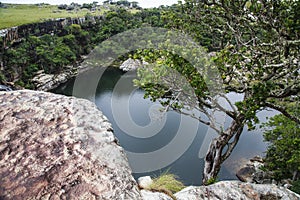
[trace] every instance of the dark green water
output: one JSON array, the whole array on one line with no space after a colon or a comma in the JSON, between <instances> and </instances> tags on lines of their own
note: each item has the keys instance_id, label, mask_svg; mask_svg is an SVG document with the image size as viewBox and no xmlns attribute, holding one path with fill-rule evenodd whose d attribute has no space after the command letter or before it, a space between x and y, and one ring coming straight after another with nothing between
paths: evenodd
<instances>
[{"instance_id":1,"label":"dark green water","mask_svg":"<svg viewBox=\"0 0 300 200\"><path fill-rule=\"evenodd\" d=\"M177 113L173 112L168 112L165 116L165 122L161 117L157 117L155 111L159 105L143 98L144 91L138 89L134 89L132 81L135 77L134 73L124 73L115 68L108 68L100 77L95 91L89 91L90 86L89 83L93 82L92 78L96 73L92 71L81 76L80 84L77 83L76 89L83 93L79 95L72 90L76 79L71 80L57 88L53 92L70 96L75 94L95 102L97 106L108 118L112 124L116 136L119 140L122 147L128 152L129 162L135 172L140 172L133 175L137 178L146 175L155 176L167 170L177 175L186 185L200 185L201 181L203 166L203 159L199 157L199 152L204 140L208 128L201 124L197 125L198 130L194 133L195 120L184 118ZM248 159L256 155L262 155L266 148L260 130L253 131L249 132L245 130L238 144L230 157L223 165L219 176L219 180L236 179L235 175L237 166L241 164L243 160ZM264 120L266 116L275 114L271 112L264 111L259 113L260 119ZM149 152L155 152L163 149L167 149L161 155L157 156L146 154ZM173 154L177 154L178 159L173 159L175 161L169 164L167 160L172 160ZM238 99L239 95L229 94L232 99ZM187 122L181 123L182 119ZM188 144L186 148L181 147ZM156 166L156 170L152 171ZM139 156L135 157L136 153ZM133 123L136 125L129 125Z\"/></svg>"}]
</instances>

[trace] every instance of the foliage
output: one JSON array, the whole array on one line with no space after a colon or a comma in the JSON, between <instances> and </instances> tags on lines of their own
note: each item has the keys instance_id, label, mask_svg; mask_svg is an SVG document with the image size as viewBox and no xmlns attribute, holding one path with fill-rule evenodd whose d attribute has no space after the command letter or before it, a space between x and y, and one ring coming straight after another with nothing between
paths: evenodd
<instances>
[{"instance_id":1,"label":"foliage","mask_svg":"<svg viewBox=\"0 0 300 200\"><path fill-rule=\"evenodd\" d=\"M13 80L18 77L22 79L18 83L22 83L21 85L32 89L31 80L36 72L43 69L47 73L58 73L63 70L64 66L71 64L76 61L76 57L75 53L71 49L71 48L63 43L63 38L46 34L41 37L31 36L27 37L27 39L16 48L10 48L5 51L3 61L4 59L4 64L7 68L4 73L8 80Z\"/></svg>"},{"instance_id":2,"label":"foliage","mask_svg":"<svg viewBox=\"0 0 300 200\"><path fill-rule=\"evenodd\" d=\"M273 117L266 123L263 125L266 129L264 133L264 138L269 144L266 155L265 162L265 167L273 174L275 179L278 180L286 179L299 180L300 178L300 125L288 118L281 114ZM290 107L290 111L298 115L299 117L300 110L300 106L294 105Z\"/></svg>"},{"instance_id":3,"label":"foliage","mask_svg":"<svg viewBox=\"0 0 300 200\"><path fill-rule=\"evenodd\" d=\"M120 0L116 2L118 6L119 5L123 5L129 7L131 3L129 1L125 0Z\"/></svg>"},{"instance_id":4,"label":"foliage","mask_svg":"<svg viewBox=\"0 0 300 200\"><path fill-rule=\"evenodd\" d=\"M296 193L300 194L300 180L296 180L298 181L294 181L292 185L291 190Z\"/></svg>"},{"instance_id":5,"label":"foliage","mask_svg":"<svg viewBox=\"0 0 300 200\"><path fill-rule=\"evenodd\" d=\"M209 77L192 70L193 66L183 59L169 52L153 51L146 50L140 54L149 60L154 61L154 65L139 70L139 80L135 83L146 91L146 96L150 96L154 100L160 100L167 109L172 109L181 113L190 114L181 109L186 107L188 98L177 98L182 92L176 86L175 81L165 76L165 70L160 69L167 67L173 69L178 72L184 77L195 92L197 103L194 108L207 115L207 121L192 113L190 116L211 127L220 135L212 141L206 156L203 181L206 185L210 179L217 177L221 163L228 158L236 145L244 128L253 129L258 122L257 112L266 108L273 108L297 123L300 123L300 119L288 110L282 102L295 102L294 96L299 94L300 89L299 74L299 46L300 40L299 28L299 21L297 9L300 5L299 1L288 0L284 1L202 1L186 0L184 4L180 3L163 12L162 19L168 28L177 29L192 36L199 44L204 46L210 51L216 51L212 57L214 64L207 62L203 67L216 66L222 80L221 87L226 93L231 92L243 94L243 99L235 103L229 100L224 93L215 94L215 91L208 90L210 83L206 81ZM232 121L229 126L223 127L217 124L213 116L214 110L223 111ZM220 104L215 100L221 97L226 101L230 108ZM164 84L154 84L150 81L160 78ZM194 57L193 51L184 54Z\"/></svg>"},{"instance_id":6,"label":"foliage","mask_svg":"<svg viewBox=\"0 0 300 200\"><path fill-rule=\"evenodd\" d=\"M217 178L211 178L207 181L207 185L210 185L218 182Z\"/></svg>"},{"instance_id":7,"label":"foliage","mask_svg":"<svg viewBox=\"0 0 300 200\"><path fill-rule=\"evenodd\" d=\"M13 81L22 86L31 87L31 79L37 71L42 69L49 73L58 73L64 70L64 66L71 64L80 59L82 55L89 53L94 46L118 33L145 25L166 27L172 30L176 29L183 33L189 34L197 43L205 48L198 49L191 47L183 48L179 45L174 45L173 51L169 52L158 49L138 50L133 56L137 58L142 58L155 64L139 70L138 74L140 79L134 83L146 90L146 95L153 100L158 100L167 108L183 113L183 109L194 108L206 114L208 120L203 119L196 115L190 115L214 129L219 135L211 144L210 149L205 159L204 180L205 185L216 179L220 166L230 155L237 143L244 127L253 129L258 121L257 112L268 107L279 111L287 118L299 124L300 120L286 106L286 102L295 102L295 96L299 95L300 86L299 77L299 63L300 19L299 15L300 1L287 0L279 1L264 1L252 0L234 1L226 0L222 1L210 0L203 1L185 0L185 3L180 2L176 5L154 9L146 9L136 13L115 7L110 12L105 12L103 20L95 22L89 21L81 25L72 25L68 27L58 35L45 35L41 37L30 35L22 42L4 50L2 57L5 68L2 80ZM33 5L11 5L6 9L1 9L0 23L2 28L41 20L41 19L71 16L83 16L87 13L75 12L71 13L53 12L54 7L47 5L40 7ZM220 87L225 93L232 92L243 94L244 98L235 104L226 98L225 94L216 95L215 91L209 90L212 78L194 68L195 62L202 70L211 66L219 70L222 83ZM231 124L227 127L220 127L211 115L216 110L223 111L231 120ZM293 173L294 168L300 155L293 151L297 155L288 159L288 173ZM212 58L205 58L197 52L203 52L206 48L209 52L214 51ZM178 72L183 80L169 78L170 70ZM294 141L288 131L284 135L292 145L298 145L298 140ZM220 105L216 99L221 96L227 102L230 108ZM182 39L174 37L162 44L168 46L171 40L176 41ZM120 51L119 46L115 45L112 51ZM196 101L190 99L192 90ZM118 4L110 0L106 3ZM180 57L177 52L184 51ZM158 79L162 84L155 84ZM159 34L153 36L160 38ZM272 153L277 153L275 148Z\"/></svg>"},{"instance_id":8,"label":"foliage","mask_svg":"<svg viewBox=\"0 0 300 200\"><path fill-rule=\"evenodd\" d=\"M1 81L15 82L28 88L32 88L31 80L39 70L43 70L48 73L59 73L64 70L64 66L74 64L76 60L80 60L82 55L86 55L97 45L113 35L130 29L139 27L149 19L150 15L160 16L158 11L152 12L151 9L147 10L148 15L137 13L133 13L124 9L117 9L105 13L105 17L101 20L95 22L89 19L93 16L89 15L85 16L87 20L82 25L74 24L67 26L56 35L54 34L50 35L48 34L38 37L30 34L19 43L14 44L14 46L6 46L9 48L1 48L2 50L0 57L4 64L5 68ZM22 6L17 8L26 12L26 8L37 8L34 6ZM120 51L118 46L116 43L113 50L116 51ZM37 29L35 34L40 35L39 30ZM153 21L153 23L160 24L160 22ZM1 39L1 45L3 42L1 37Z\"/></svg>"},{"instance_id":9,"label":"foliage","mask_svg":"<svg viewBox=\"0 0 300 200\"><path fill-rule=\"evenodd\" d=\"M181 191L185 186L184 185L182 182L180 182L174 174L167 173L163 173L158 177L154 179L152 184L147 189L152 191L156 191L165 193L172 197L174 193Z\"/></svg>"}]
</instances>

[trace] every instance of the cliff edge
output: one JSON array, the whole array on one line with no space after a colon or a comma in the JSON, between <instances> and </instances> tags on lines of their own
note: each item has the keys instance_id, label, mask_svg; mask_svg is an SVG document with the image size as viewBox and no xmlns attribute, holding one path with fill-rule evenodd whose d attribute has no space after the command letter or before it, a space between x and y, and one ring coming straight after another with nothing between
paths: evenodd
<instances>
[{"instance_id":1,"label":"cliff edge","mask_svg":"<svg viewBox=\"0 0 300 200\"><path fill-rule=\"evenodd\" d=\"M137 185L131 174L126 156L113 134L111 125L103 114L98 110L94 104L86 100L47 93L23 90L25 91L0 92L0 199L108 199L141 199Z\"/></svg>"}]
</instances>

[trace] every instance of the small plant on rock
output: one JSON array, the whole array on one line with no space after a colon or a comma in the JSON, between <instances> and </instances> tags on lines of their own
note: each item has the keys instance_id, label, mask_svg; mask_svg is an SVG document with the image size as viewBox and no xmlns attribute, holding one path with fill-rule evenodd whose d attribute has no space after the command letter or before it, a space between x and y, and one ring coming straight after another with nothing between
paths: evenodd
<instances>
[{"instance_id":1,"label":"small plant on rock","mask_svg":"<svg viewBox=\"0 0 300 200\"><path fill-rule=\"evenodd\" d=\"M146 189L156 192L161 192L166 194L175 199L174 195L173 194L180 191L185 187L183 183L179 181L177 176L173 174L167 172L160 175L160 176L154 179L152 184Z\"/></svg>"}]
</instances>

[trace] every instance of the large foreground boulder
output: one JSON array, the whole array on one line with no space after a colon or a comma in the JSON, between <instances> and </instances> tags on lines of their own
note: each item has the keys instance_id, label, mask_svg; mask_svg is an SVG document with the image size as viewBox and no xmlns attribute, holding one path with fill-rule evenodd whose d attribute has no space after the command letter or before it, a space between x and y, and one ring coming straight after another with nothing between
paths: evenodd
<instances>
[{"instance_id":1,"label":"large foreground boulder","mask_svg":"<svg viewBox=\"0 0 300 200\"><path fill-rule=\"evenodd\" d=\"M275 200L279 199L284 200L299 200L300 196L285 188L270 184L257 184L245 183L237 181L222 181L215 184L207 186L202 186L196 187L190 186L175 194L176 200L207 200L205 199L214 200L270 200Z\"/></svg>"},{"instance_id":2,"label":"large foreground boulder","mask_svg":"<svg viewBox=\"0 0 300 200\"><path fill-rule=\"evenodd\" d=\"M90 101L41 92L27 91L15 91L11 92L0 92L0 199L54 199L77 199L99 199L104 200L131 199L141 199L136 182L133 178L124 152L113 135L111 125L103 114Z\"/></svg>"}]
</instances>

